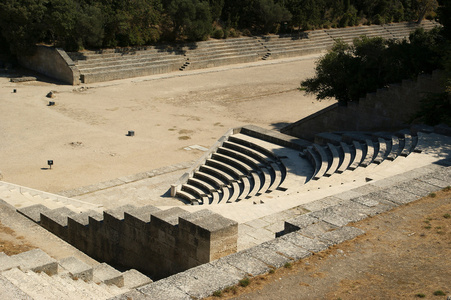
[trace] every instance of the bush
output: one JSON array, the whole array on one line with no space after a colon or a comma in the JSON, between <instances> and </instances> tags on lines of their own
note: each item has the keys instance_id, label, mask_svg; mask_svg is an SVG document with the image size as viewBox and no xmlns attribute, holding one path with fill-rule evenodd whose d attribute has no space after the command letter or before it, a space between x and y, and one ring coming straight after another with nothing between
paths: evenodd
<instances>
[{"instance_id":1,"label":"bush","mask_svg":"<svg viewBox=\"0 0 451 300\"><path fill-rule=\"evenodd\" d=\"M224 30L220 29L216 29L213 33L213 38L217 39L221 39L224 38L225 35Z\"/></svg>"}]
</instances>

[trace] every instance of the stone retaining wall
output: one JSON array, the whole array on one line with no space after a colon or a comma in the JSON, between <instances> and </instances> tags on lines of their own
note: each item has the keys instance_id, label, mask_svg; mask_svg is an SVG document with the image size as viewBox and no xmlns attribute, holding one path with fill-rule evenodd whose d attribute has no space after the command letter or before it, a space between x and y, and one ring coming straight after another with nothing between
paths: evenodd
<instances>
[{"instance_id":1,"label":"stone retaining wall","mask_svg":"<svg viewBox=\"0 0 451 300\"><path fill-rule=\"evenodd\" d=\"M41 213L41 225L90 256L113 265L136 269L151 276L156 279L162 278L237 252L238 223L207 210L202 210L194 213L190 213L178 207L172 208L164 211L152 206L138 208L131 206L105 211L103 215L94 213L69 214L65 216L63 211L50 211Z\"/></svg>"},{"instance_id":2,"label":"stone retaining wall","mask_svg":"<svg viewBox=\"0 0 451 300\"><path fill-rule=\"evenodd\" d=\"M18 59L21 65L32 70L43 74L47 76L72 85L76 85L80 84L80 73L74 62L70 58L64 50L56 48L41 45L38 46L34 55L30 56L19 56Z\"/></svg>"},{"instance_id":3,"label":"stone retaining wall","mask_svg":"<svg viewBox=\"0 0 451 300\"><path fill-rule=\"evenodd\" d=\"M426 74L418 76L417 80L403 80L401 84L392 84L388 88L378 89L376 92L367 94L366 98L362 98L357 102L351 102L346 106L341 106L335 103L320 111L285 127L280 132L293 136L309 140L313 140L316 134L323 132L344 131L363 131L386 130L396 128L401 128L407 126L412 117L420 109L420 101L426 96L431 93L437 93L444 90L441 84L442 76L442 72L438 71L434 71L431 75Z\"/></svg>"}]
</instances>

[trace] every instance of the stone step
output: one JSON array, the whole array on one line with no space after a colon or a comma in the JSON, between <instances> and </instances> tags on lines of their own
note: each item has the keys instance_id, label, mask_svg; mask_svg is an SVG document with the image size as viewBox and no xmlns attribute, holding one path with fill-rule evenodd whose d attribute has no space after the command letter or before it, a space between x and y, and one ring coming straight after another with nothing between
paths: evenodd
<instances>
[{"instance_id":1,"label":"stone step","mask_svg":"<svg viewBox=\"0 0 451 300\"><path fill-rule=\"evenodd\" d=\"M103 283L107 285L114 285L120 288L124 286L124 278L122 274L122 273L105 263L102 263L98 265L93 269L93 281L96 283Z\"/></svg>"}]
</instances>

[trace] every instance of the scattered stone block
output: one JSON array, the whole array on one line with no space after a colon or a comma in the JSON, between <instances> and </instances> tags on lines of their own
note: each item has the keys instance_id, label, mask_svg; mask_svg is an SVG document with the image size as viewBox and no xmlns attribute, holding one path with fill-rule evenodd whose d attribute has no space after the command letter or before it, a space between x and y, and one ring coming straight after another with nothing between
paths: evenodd
<instances>
[{"instance_id":1,"label":"scattered stone block","mask_svg":"<svg viewBox=\"0 0 451 300\"><path fill-rule=\"evenodd\" d=\"M93 268L78 259L74 257L69 257L62 259L59 261L59 265L67 271L68 271L70 277L75 280L80 279L86 281L92 281L93 277Z\"/></svg>"},{"instance_id":2,"label":"scattered stone block","mask_svg":"<svg viewBox=\"0 0 451 300\"><path fill-rule=\"evenodd\" d=\"M22 271L30 270L34 272L44 272L49 275L53 275L57 274L58 268L58 264L56 260L52 258L40 249L35 249L15 255L10 256L19 263L19 266Z\"/></svg>"},{"instance_id":3,"label":"scattered stone block","mask_svg":"<svg viewBox=\"0 0 451 300\"><path fill-rule=\"evenodd\" d=\"M335 245L335 244L339 244L344 242L345 241L353 239L356 237L365 233L363 230L353 227L351 227L345 226L330 232L325 233L319 237L320 240L330 242Z\"/></svg>"},{"instance_id":4,"label":"scattered stone block","mask_svg":"<svg viewBox=\"0 0 451 300\"><path fill-rule=\"evenodd\" d=\"M123 287L124 285L124 279L122 273L105 263L103 263L96 266L93 270L93 278L94 282L99 283L104 283L108 285L113 285L113 284L119 287Z\"/></svg>"}]
</instances>

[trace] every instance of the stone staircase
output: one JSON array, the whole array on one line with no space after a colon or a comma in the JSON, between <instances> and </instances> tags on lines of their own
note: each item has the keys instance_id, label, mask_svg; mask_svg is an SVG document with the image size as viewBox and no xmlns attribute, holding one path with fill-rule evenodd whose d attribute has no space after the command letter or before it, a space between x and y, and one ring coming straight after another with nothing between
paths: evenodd
<instances>
[{"instance_id":1,"label":"stone staircase","mask_svg":"<svg viewBox=\"0 0 451 300\"><path fill-rule=\"evenodd\" d=\"M234 129L235 133L221 138L193 167L190 171L183 175L179 182L172 186L172 196L192 205L205 205L233 203L251 201L262 194L270 193L277 190L282 192L288 189L297 189L313 180L314 181L350 170L354 170L360 167L365 168L373 164L377 165L386 160L391 162L401 155L405 157L414 151L418 141L417 135L408 130L404 130L393 133L383 132L342 132L317 134L314 142L293 139L292 137L253 126L246 126L240 129ZM275 134L281 139L274 139Z\"/></svg>"},{"instance_id":2,"label":"stone staircase","mask_svg":"<svg viewBox=\"0 0 451 300\"><path fill-rule=\"evenodd\" d=\"M99 212L103 211L101 206L82 201L77 199L67 198L62 196L41 191L1 181L0 182L0 199L22 212L26 213L28 217L34 220L39 219L39 214L35 209L36 207L40 207L42 211L48 211L58 209L63 209L75 213L79 213L89 211Z\"/></svg>"},{"instance_id":3,"label":"stone staircase","mask_svg":"<svg viewBox=\"0 0 451 300\"><path fill-rule=\"evenodd\" d=\"M72 52L67 53L76 66L80 73L80 82L89 83L166 73L177 71L192 70L265 60L299 56L321 52L330 48L338 38L350 44L354 39L364 35L370 37L379 36L390 39L394 38L399 39L408 37L409 33L421 26L427 30L433 28L437 23L426 20L420 25L409 23L399 23L384 25L376 25L311 31L296 35L273 35L257 37L245 37L206 41L188 44L149 46L143 47L108 49L97 51Z\"/></svg>"},{"instance_id":4,"label":"stone staircase","mask_svg":"<svg viewBox=\"0 0 451 300\"><path fill-rule=\"evenodd\" d=\"M129 270L122 273L104 263L92 267L73 257L68 257L58 261L52 258L40 249L36 249L19 254L9 256L0 251L0 299L103 299L108 299L125 293L135 288L148 284L152 282L148 277L135 270Z\"/></svg>"},{"instance_id":5,"label":"stone staircase","mask_svg":"<svg viewBox=\"0 0 451 300\"><path fill-rule=\"evenodd\" d=\"M260 60L267 54L267 50L262 43L253 37L243 37L239 38L234 38L219 40L211 40L203 42L199 42L194 45L186 47L187 62L179 69L183 71L186 69L193 70L242 63L255 62Z\"/></svg>"}]
</instances>

